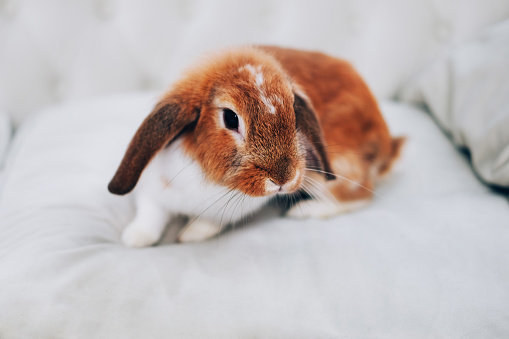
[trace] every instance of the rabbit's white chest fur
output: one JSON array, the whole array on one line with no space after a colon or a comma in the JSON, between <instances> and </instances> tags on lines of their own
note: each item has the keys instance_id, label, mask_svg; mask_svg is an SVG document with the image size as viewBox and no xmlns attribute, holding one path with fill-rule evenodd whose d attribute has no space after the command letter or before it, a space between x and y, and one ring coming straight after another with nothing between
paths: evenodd
<instances>
[{"instance_id":1,"label":"rabbit's white chest fur","mask_svg":"<svg viewBox=\"0 0 509 339\"><path fill-rule=\"evenodd\" d=\"M191 226L186 232L191 234L193 228L199 233L208 233L200 235L206 238L215 234L221 225L235 222L259 209L268 201L269 197L249 197L237 191L207 181L199 165L194 160L183 153L180 140L176 140L168 147L159 152L144 170L133 193L135 197L136 215L134 219L124 232L123 241L132 246L145 246L150 243L156 242L170 218L175 215L180 214L190 216ZM200 236L192 233L193 239ZM199 226L203 226L204 230L199 230Z\"/></svg>"}]
</instances>

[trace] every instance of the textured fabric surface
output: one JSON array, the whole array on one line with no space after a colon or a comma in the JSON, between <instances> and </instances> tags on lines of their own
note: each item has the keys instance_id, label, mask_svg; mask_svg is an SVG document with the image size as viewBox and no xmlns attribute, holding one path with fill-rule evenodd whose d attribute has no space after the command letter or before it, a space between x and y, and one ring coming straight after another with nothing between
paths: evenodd
<instances>
[{"instance_id":1,"label":"textured fabric surface","mask_svg":"<svg viewBox=\"0 0 509 339\"><path fill-rule=\"evenodd\" d=\"M4 159L11 137L12 132L11 129L11 125L10 118L8 114L0 110L0 171L3 166L3 163Z\"/></svg>"},{"instance_id":2,"label":"textured fabric surface","mask_svg":"<svg viewBox=\"0 0 509 339\"><path fill-rule=\"evenodd\" d=\"M326 220L293 220L280 217L270 208L248 225L205 243L176 245L167 240L157 247L138 249L125 248L119 241L120 230L131 219L133 206L129 196L121 197L110 195L106 187L133 131L156 100L153 94L133 95L50 108L25 123L17 135L8 160L5 183L0 200L0 338L253 338L492 338L509 336L509 258L506 251L509 240L509 213L507 199L491 192L474 177L466 161L438 129L427 114L408 105L387 102L382 106L394 134L407 134L409 141L400 164L392 176L379 186L374 203L364 210Z\"/></svg>"},{"instance_id":3,"label":"textured fabric surface","mask_svg":"<svg viewBox=\"0 0 509 339\"><path fill-rule=\"evenodd\" d=\"M412 102L426 105L442 128L450 134L454 143L461 147L468 148L472 156L472 163L476 171L485 182L496 185L509 187L509 18L485 30L471 41L454 48L444 56L436 60L419 74L403 91L402 98Z\"/></svg>"},{"instance_id":4,"label":"textured fabric surface","mask_svg":"<svg viewBox=\"0 0 509 339\"><path fill-rule=\"evenodd\" d=\"M333 0L260 0L143 0L1 0L0 5L0 105L9 111L16 126L26 116L48 104L140 89L161 89L167 87L190 61L203 52L225 46L255 43L274 44L320 50L351 60L362 73L379 98L391 97L398 88L424 64L448 45L465 39L484 26L509 16L509 1L505 0Z\"/></svg>"},{"instance_id":5,"label":"textured fabric surface","mask_svg":"<svg viewBox=\"0 0 509 339\"><path fill-rule=\"evenodd\" d=\"M9 146L12 134L10 118L7 113L0 111L0 190L1 192L3 181L3 175L4 159L7 153L8 147Z\"/></svg>"}]
</instances>

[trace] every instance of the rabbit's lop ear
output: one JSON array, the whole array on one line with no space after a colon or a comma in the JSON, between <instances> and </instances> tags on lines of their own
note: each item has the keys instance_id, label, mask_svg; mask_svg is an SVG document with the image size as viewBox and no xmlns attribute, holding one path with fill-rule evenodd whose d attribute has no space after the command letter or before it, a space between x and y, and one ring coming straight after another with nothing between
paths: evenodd
<instances>
[{"instance_id":1,"label":"rabbit's lop ear","mask_svg":"<svg viewBox=\"0 0 509 339\"><path fill-rule=\"evenodd\" d=\"M123 195L130 192L136 185L143 170L157 152L169 143L185 128L195 123L199 116L199 108L195 108L189 107L173 97L171 96L160 101L153 110L142 123L133 137L117 171L108 186L108 190L114 194Z\"/></svg>"},{"instance_id":2,"label":"rabbit's lop ear","mask_svg":"<svg viewBox=\"0 0 509 339\"><path fill-rule=\"evenodd\" d=\"M311 158L310 164L307 165L312 169L320 170L324 175L327 180L333 180L337 177L333 173L325 148L325 142L315 113L310 104L307 103L306 100L297 94L294 94L294 108L296 119L296 129L305 135L307 143L306 147L312 149L308 149L308 158Z\"/></svg>"}]
</instances>

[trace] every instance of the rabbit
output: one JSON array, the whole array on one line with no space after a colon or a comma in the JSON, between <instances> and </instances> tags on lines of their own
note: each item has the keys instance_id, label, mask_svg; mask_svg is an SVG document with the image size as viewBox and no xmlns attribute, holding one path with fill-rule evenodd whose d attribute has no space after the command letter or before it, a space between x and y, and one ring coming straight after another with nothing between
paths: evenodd
<instances>
[{"instance_id":1,"label":"rabbit","mask_svg":"<svg viewBox=\"0 0 509 339\"><path fill-rule=\"evenodd\" d=\"M258 210L274 197L305 191L313 199L300 201L290 208L286 215L297 218L328 217L363 207L372 199L374 182L388 172L399 154L404 138L392 138L375 100L368 87L349 63L323 53L270 46L245 46L225 50L200 61L167 91L136 131L118 168L108 187L110 193L123 195L133 191L137 214L122 232L122 243L132 247L146 247L158 242L171 218L178 214L190 215L190 223L179 236L179 242L203 241L218 234L223 223L234 223Z\"/></svg>"}]
</instances>

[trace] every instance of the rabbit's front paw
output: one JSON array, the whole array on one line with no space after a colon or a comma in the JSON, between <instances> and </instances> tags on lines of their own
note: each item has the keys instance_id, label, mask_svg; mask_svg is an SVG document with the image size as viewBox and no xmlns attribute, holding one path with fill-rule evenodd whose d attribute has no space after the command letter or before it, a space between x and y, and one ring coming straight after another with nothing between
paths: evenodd
<instances>
[{"instance_id":1,"label":"rabbit's front paw","mask_svg":"<svg viewBox=\"0 0 509 339\"><path fill-rule=\"evenodd\" d=\"M178 241L182 243L197 242L203 241L213 237L219 233L221 229L220 225L210 221L198 219L190 222L179 236Z\"/></svg>"},{"instance_id":2,"label":"rabbit's front paw","mask_svg":"<svg viewBox=\"0 0 509 339\"><path fill-rule=\"evenodd\" d=\"M126 227L123 232L121 237L122 241L126 246L133 247L145 247L150 246L154 244L159 240L161 236L160 232L145 226L136 222L133 222Z\"/></svg>"},{"instance_id":3,"label":"rabbit's front paw","mask_svg":"<svg viewBox=\"0 0 509 339\"><path fill-rule=\"evenodd\" d=\"M327 218L346 213L362 208L368 204L369 204L370 200L358 200L347 202L326 201L314 200L310 200L300 201L285 214L290 217L299 219L310 218Z\"/></svg>"}]
</instances>

